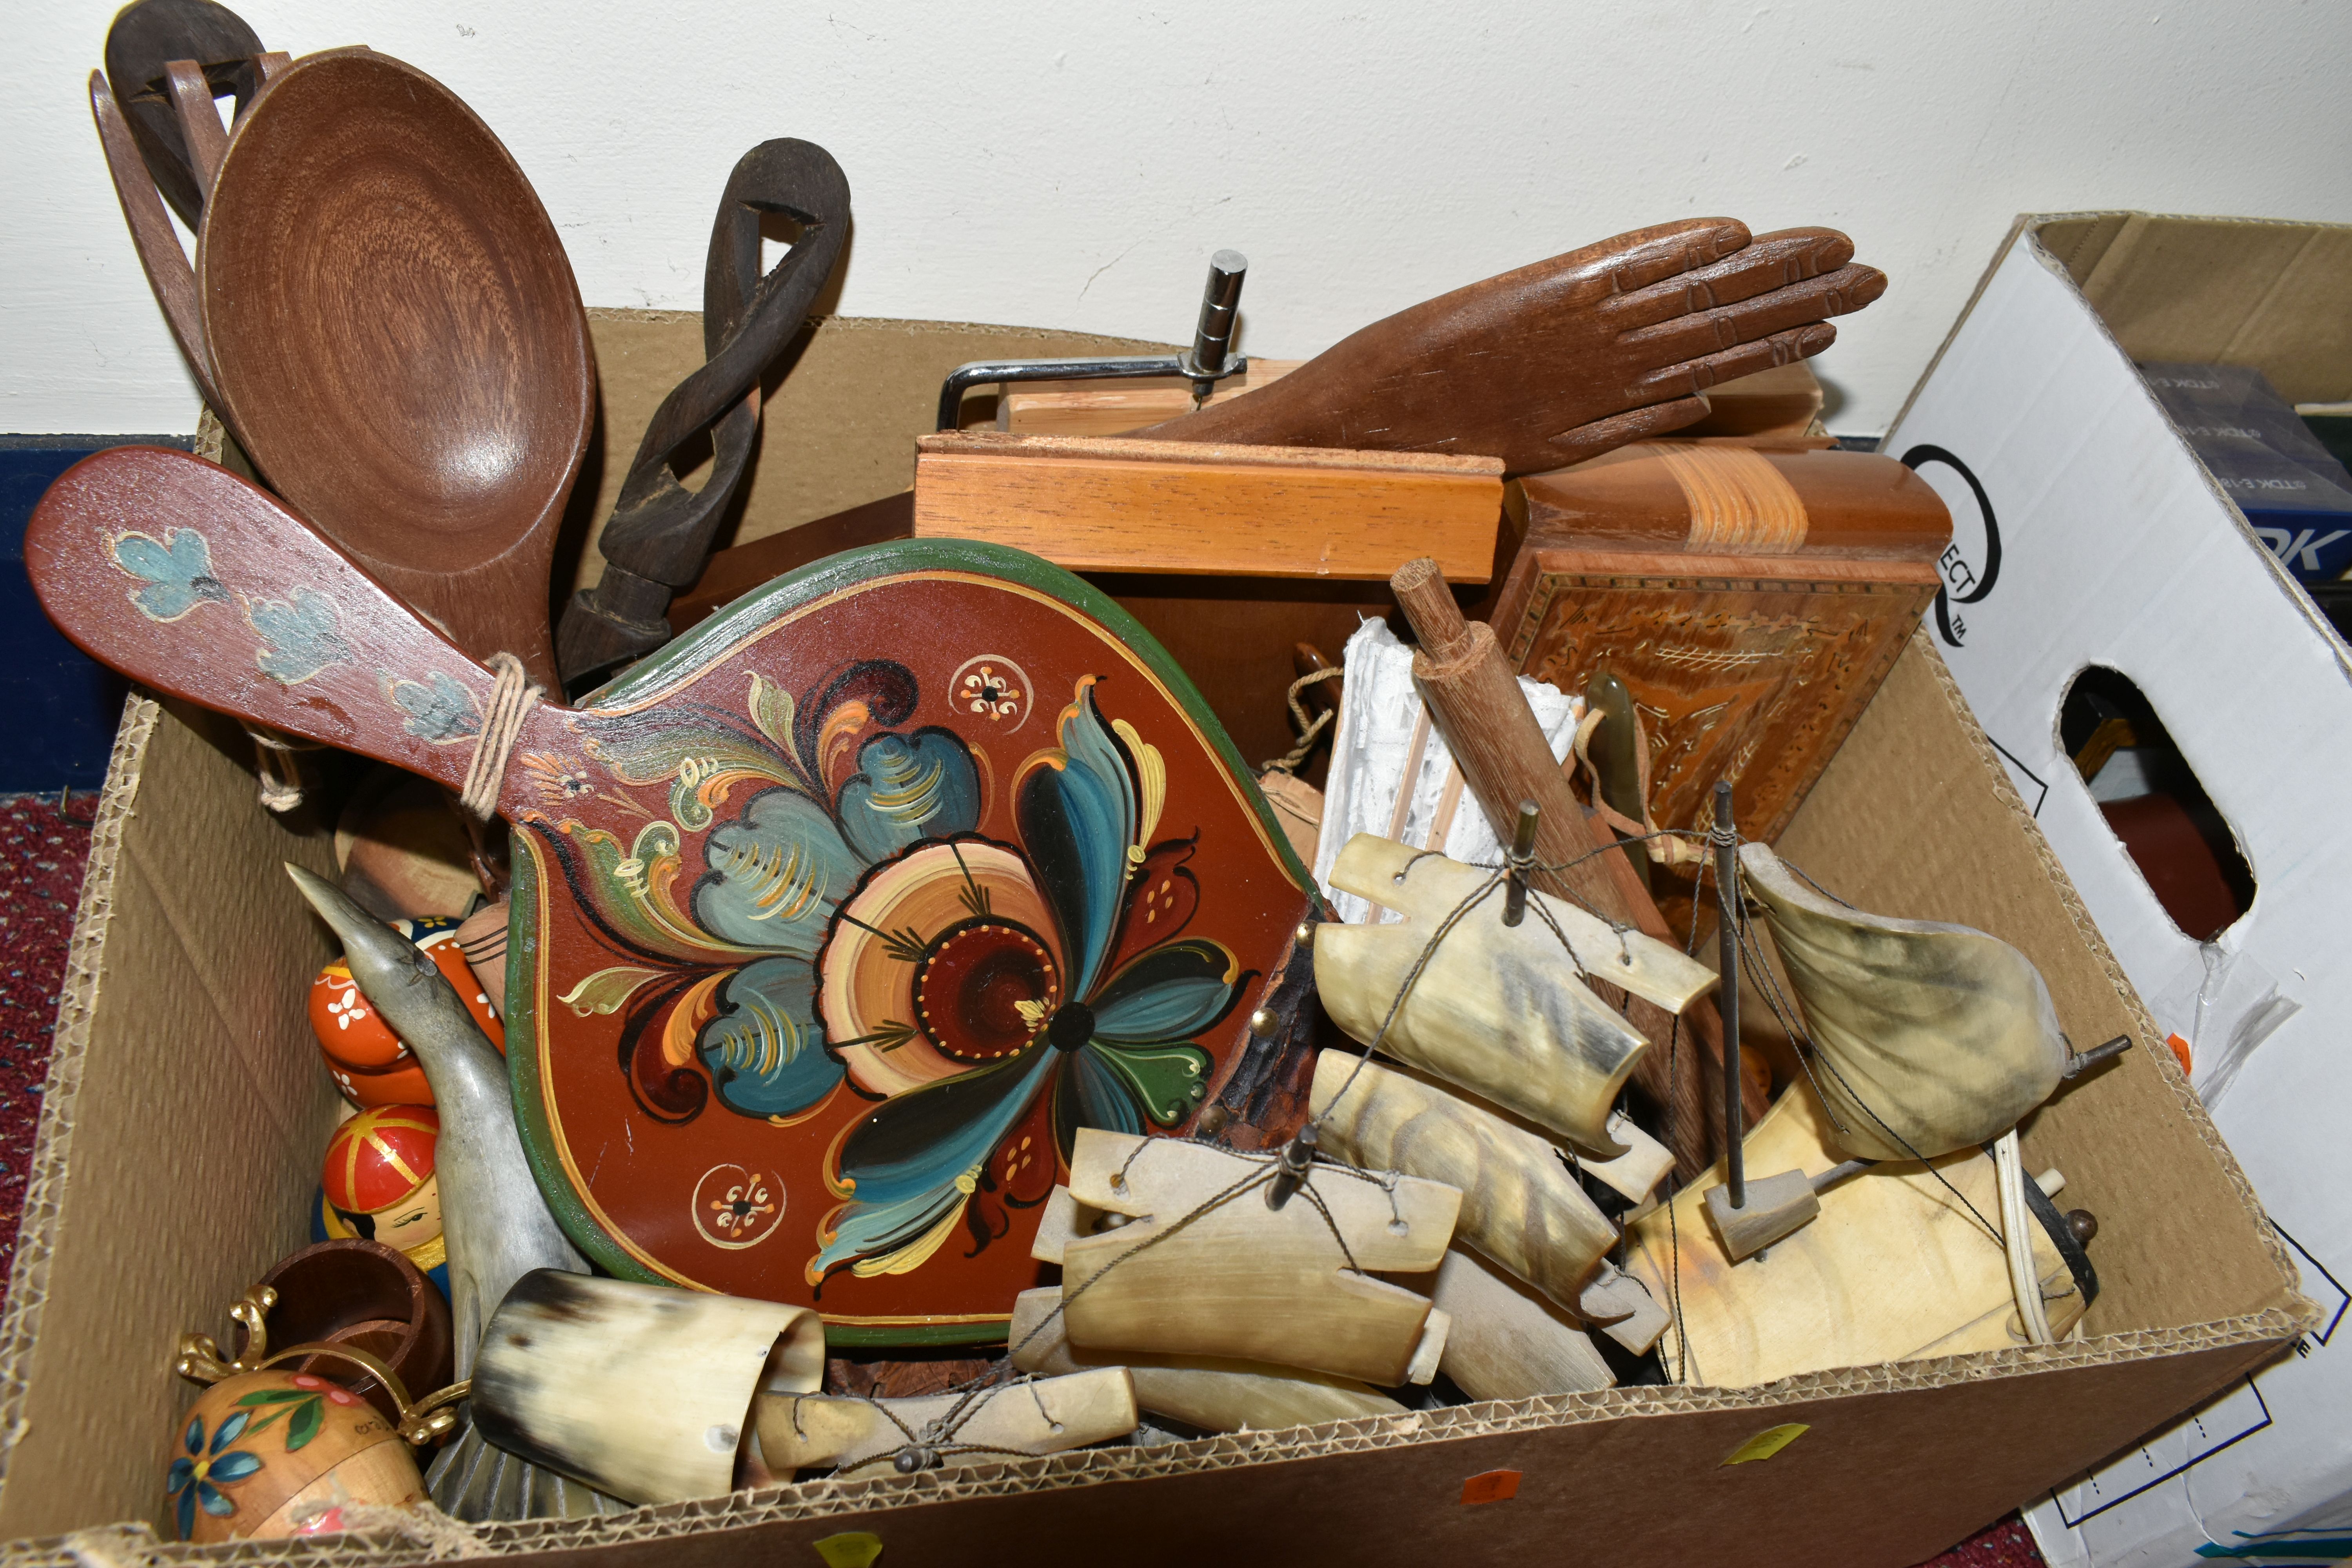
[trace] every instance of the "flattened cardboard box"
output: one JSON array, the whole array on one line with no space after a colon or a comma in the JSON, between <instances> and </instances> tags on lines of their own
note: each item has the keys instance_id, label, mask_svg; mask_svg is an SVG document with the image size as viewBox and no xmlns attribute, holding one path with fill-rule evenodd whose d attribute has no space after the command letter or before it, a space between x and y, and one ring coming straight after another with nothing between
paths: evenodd
<instances>
[{"instance_id":1,"label":"flattened cardboard box","mask_svg":"<svg viewBox=\"0 0 2352 1568\"><path fill-rule=\"evenodd\" d=\"M2100 1213L2102 1293L2080 1342L1810 1375L1757 1390L1633 1387L1145 1448L1112 1448L866 1483L817 1482L590 1521L481 1527L460 1537L382 1534L205 1549L156 1546L173 1419L194 1394L166 1369L180 1331L221 1331L226 1301L305 1237L305 1208L334 1107L304 1018L304 989L328 945L286 888L280 862L326 863L326 838L260 814L235 727L133 699L95 836L11 1293L0 1327L0 1531L8 1564L202 1560L362 1563L480 1552L605 1563L818 1563L818 1542L870 1532L890 1563L1087 1560L1111 1550L1134 1563L1264 1561L1518 1563L1534 1544L1568 1562L1681 1565L1737 1552L1758 1564L1913 1564L2266 1360L2315 1321L2285 1256L1929 647L1909 648L1781 841L1782 851L1847 898L1887 912L1979 925L2018 944L2041 965L2073 1039L2134 1035L2137 1047L2040 1114L2026 1132L2028 1159L2066 1171L2069 1199ZM1767 1458L1727 1465L1762 1434L1805 1428Z\"/></svg>"},{"instance_id":2,"label":"flattened cardboard box","mask_svg":"<svg viewBox=\"0 0 2352 1568\"><path fill-rule=\"evenodd\" d=\"M2325 1316L2300 1352L2050 1498L2030 1518L2053 1563L2169 1568L2207 1548L2255 1561L2345 1555L2352 1527L2352 1334L2340 1331L2352 1283L2352 1144L2343 1134L2352 1072L2343 1037L2352 990L2342 942L2352 923L2352 839L2338 828L2344 781L2352 774L2352 655L2168 417L2135 363L2225 363L2258 367L2290 402L2352 398L2352 227L2113 213L2021 218L1885 444L1943 493L1956 521L1944 598L1934 616L1940 650L2158 1026L2189 1043L2195 1083L2235 1148ZM2062 746L2058 718L2073 682L2090 666L2118 670L2142 690L2231 829L2258 886L2250 910L2210 942L2195 942L2171 922Z\"/></svg>"}]
</instances>

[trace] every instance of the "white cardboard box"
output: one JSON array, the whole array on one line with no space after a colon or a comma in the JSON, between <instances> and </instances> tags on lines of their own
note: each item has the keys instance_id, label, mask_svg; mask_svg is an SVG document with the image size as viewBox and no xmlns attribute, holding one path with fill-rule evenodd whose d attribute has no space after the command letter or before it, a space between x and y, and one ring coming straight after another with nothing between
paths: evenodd
<instances>
[{"instance_id":1,"label":"white cardboard box","mask_svg":"<svg viewBox=\"0 0 2352 1568\"><path fill-rule=\"evenodd\" d=\"M2324 1319L2292 1354L2031 1510L2029 1520L2053 1566L2332 1561L2352 1553L2352 1328L2343 1328L2352 1261L2352 837L2343 810L2352 775L2352 652L2305 598L2175 430L2135 370L2134 360L2257 364L2291 402L2352 397L2352 228L2113 213L2021 218L1881 448L1916 468L1951 505L1956 531L1932 626L1957 680L2158 1026L2189 1042L2197 1086L2300 1267ZM2211 942L2192 941L2169 921L2060 745L2059 710L2075 677L2095 663L2120 670L2144 692L2235 835L2258 886L2251 909Z\"/></svg>"}]
</instances>

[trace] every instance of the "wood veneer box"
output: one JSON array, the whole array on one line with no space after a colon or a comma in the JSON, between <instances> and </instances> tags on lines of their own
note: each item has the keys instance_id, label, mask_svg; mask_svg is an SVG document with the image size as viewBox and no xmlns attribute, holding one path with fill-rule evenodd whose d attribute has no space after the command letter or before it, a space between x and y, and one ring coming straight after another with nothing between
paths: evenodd
<instances>
[{"instance_id":1,"label":"wood veneer box","mask_svg":"<svg viewBox=\"0 0 2352 1568\"><path fill-rule=\"evenodd\" d=\"M1229 1560L1239 1537L1257 1562L1517 1563L1535 1542L1561 1563L1683 1565L1737 1552L1754 1564L1914 1564L2277 1352L2316 1317L2228 1152L2162 1047L1929 645L1915 640L1781 840L1781 850L1829 886L1874 910L1979 924L2019 944L2041 964L2071 1037L2088 1042L2129 1031L2139 1046L2042 1111L2027 1131L2029 1161L2065 1170L2068 1199L2101 1215L2095 1258L2105 1285L2081 1342L1813 1374L1758 1389L1626 1388L1138 1449L1114 1448L859 1484L824 1481L583 1521L479 1528L465 1550L601 1567L819 1562L814 1543L850 1531L878 1537L886 1563L1086 1561L1116 1541L1122 1562L1176 1566ZM334 1113L304 1017L304 987L327 945L286 887L281 861L325 864L328 841L257 811L241 735L215 720L132 698L97 826L0 1348L0 1531L9 1568L169 1562L362 1563L419 1561L455 1545L386 1535L241 1547L157 1548L170 1431L194 1391L165 1370L175 1334L219 1328L230 1295L303 1240L313 1167ZM1725 1464L1751 1437L1793 1423L1808 1429L1768 1460ZM1479 1481L1493 1471L1517 1471L1516 1493Z\"/></svg>"},{"instance_id":2,"label":"wood veneer box","mask_svg":"<svg viewBox=\"0 0 2352 1568\"><path fill-rule=\"evenodd\" d=\"M1497 458L1424 453L1366 452L967 431L919 437L913 525L916 537L977 538L1044 554L1073 571L1382 581L1416 554L1431 555L1448 577L1482 582L1495 555L1503 504L1502 463Z\"/></svg>"}]
</instances>

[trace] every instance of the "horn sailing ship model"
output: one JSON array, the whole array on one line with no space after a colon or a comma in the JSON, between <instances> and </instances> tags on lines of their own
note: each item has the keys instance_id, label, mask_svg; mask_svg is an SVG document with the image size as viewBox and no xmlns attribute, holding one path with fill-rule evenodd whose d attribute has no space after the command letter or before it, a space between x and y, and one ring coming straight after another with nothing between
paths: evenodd
<instances>
[{"instance_id":1,"label":"horn sailing ship model","mask_svg":"<svg viewBox=\"0 0 2352 1568\"><path fill-rule=\"evenodd\" d=\"M2071 1331L2098 1292L2085 1247L2096 1221L2055 1208L2062 1173L2025 1175L2017 1127L2069 1079L2126 1042L2077 1055L2063 1037L2046 984L2024 953L1980 930L1860 911L1822 892L1764 844L1738 842L1726 785L1704 849L1690 832L1645 833L1650 858L1694 866L1718 887L1720 959L1713 972L1639 930L1525 888L1533 874L1617 856L1600 843L1563 866L1535 857L1531 801L1511 853L1485 869L1365 833L1318 856L1331 889L1369 901L1370 923L1318 930L1316 979L1329 1016L1394 1067L1324 1053L1309 1102L1325 1153L1462 1186L1459 1254L1538 1299L1567 1326L1602 1329L1633 1351L1655 1347L1670 1379L1736 1387L1822 1368L2053 1341ZM1594 994L1605 983L1681 1019L1707 1005L1721 1021L1719 1158L1660 1204L1635 1187L1619 1229L1574 1177L1622 1155L1620 1099L1660 1045ZM1484 652L1465 632L1433 659L1427 630L1413 668L1437 728L1482 804L1504 780L1550 774L1533 713L1480 715L1461 702L1458 668ZM1796 1046L1802 1075L1750 1129L1737 1007L1743 967ZM1426 819L1428 787L1407 769L1391 820ZM1608 1311L1632 1296L1652 1309L1611 1323ZM1377 721L1354 739L1380 746Z\"/></svg>"}]
</instances>

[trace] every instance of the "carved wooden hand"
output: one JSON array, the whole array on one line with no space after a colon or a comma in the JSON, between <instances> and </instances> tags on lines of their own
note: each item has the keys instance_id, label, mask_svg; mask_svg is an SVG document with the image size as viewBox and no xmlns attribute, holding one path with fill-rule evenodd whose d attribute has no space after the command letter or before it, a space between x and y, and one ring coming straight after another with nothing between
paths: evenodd
<instances>
[{"instance_id":1,"label":"carved wooden hand","mask_svg":"<svg viewBox=\"0 0 2352 1568\"><path fill-rule=\"evenodd\" d=\"M1827 318L1862 309L1885 292L1885 274L1852 262L1852 241L1830 228L1797 228L1754 237L1738 221L1707 217L1646 227L1446 293L1367 326L1280 380L1220 405L1136 433L1149 438L1447 452L1501 457L1512 474L1556 468L1693 423L1707 412L1700 395L1712 385L1819 353L1836 338Z\"/></svg>"}]
</instances>

